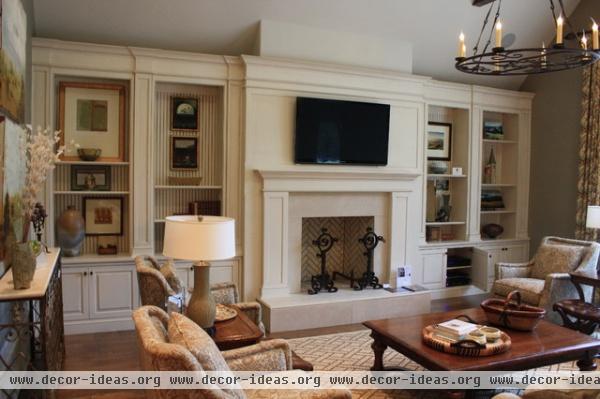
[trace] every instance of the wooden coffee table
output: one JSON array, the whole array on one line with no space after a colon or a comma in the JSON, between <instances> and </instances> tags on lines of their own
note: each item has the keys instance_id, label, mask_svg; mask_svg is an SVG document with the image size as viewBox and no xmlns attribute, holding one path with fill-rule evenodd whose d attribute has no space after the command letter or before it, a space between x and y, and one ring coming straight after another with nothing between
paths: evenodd
<instances>
[{"instance_id":1,"label":"wooden coffee table","mask_svg":"<svg viewBox=\"0 0 600 399\"><path fill-rule=\"evenodd\" d=\"M237 307L233 305L228 305L237 311L237 316L229 320L220 322L215 322L215 332L213 339L220 350L229 350L259 343L263 337L263 333L253 321ZM313 371L313 365L302 358L292 351L292 368L308 371Z\"/></svg>"},{"instance_id":2,"label":"wooden coffee table","mask_svg":"<svg viewBox=\"0 0 600 399\"><path fill-rule=\"evenodd\" d=\"M578 332L542 320L533 332L521 332L503 329L511 337L512 343L511 349L501 354L484 357L465 357L441 352L427 346L422 341L421 331L425 326L449 320L461 315L467 315L480 324L486 324L485 313L479 308L390 319L368 321L363 324L372 330L371 336L374 340L372 346L375 356L373 370L384 370L383 359L384 351L389 347L397 351L431 371L520 371L575 360L581 371L595 371L594 357L600 350L600 341Z\"/></svg>"}]
</instances>

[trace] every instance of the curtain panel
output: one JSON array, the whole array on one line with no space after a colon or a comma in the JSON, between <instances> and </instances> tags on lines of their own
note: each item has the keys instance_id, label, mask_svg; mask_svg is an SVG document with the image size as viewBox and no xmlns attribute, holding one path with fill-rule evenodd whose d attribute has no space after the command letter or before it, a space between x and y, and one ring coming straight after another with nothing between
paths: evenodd
<instances>
[{"instance_id":1,"label":"curtain panel","mask_svg":"<svg viewBox=\"0 0 600 399\"><path fill-rule=\"evenodd\" d=\"M582 116L581 121L582 129L580 135L579 170L576 224L576 238L584 240L598 240L598 231L594 229L586 229L587 205L600 205L600 63L596 63L583 69Z\"/></svg>"}]
</instances>

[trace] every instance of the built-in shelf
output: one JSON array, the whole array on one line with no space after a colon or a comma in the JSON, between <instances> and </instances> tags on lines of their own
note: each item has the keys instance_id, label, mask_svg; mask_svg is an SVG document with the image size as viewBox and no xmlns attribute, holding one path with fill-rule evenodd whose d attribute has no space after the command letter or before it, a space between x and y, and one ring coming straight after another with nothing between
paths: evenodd
<instances>
[{"instance_id":1,"label":"built-in shelf","mask_svg":"<svg viewBox=\"0 0 600 399\"><path fill-rule=\"evenodd\" d=\"M481 214L512 214L516 212L513 210L507 210L501 209L499 210L483 210L482 209Z\"/></svg>"},{"instance_id":2,"label":"built-in shelf","mask_svg":"<svg viewBox=\"0 0 600 399\"><path fill-rule=\"evenodd\" d=\"M442 174L428 174L427 177L430 180L440 179L453 178L466 178L467 176L463 174L463 175Z\"/></svg>"},{"instance_id":3,"label":"built-in shelf","mask_svg":"<svg viewBox=\"0 0 600 399\"><path fill-rule=\"evenodd\" d=\"M447 266L447 270L455 270L466 269L470 269L473 267L470 265L467 265L463 266Z\"/></svg>"},{"instance_id":4,"label":"built-in shelf","mask_svg":"<svg viewBox=\"0 0 600 399\"><path fill-rule=\"evenodd\" d=\"M491 184L483 184L480 186L484 189L489 188L507 188L514 187L517 185L513 184L495 183Z\"/></svg>"},{"instance_id":5,"label":"built-in shelf","mask_svg":"<svg viewBox=\"0 0 600 399\"><path fill-rule=\"evenodd\" d=\"M514 140L501 140L487 139L483 139L484 144L485 143L498 144L517 144L518 142Z\"/></svg>"},{"instance_id":6,"label":"built-in shelf","mask_svg":"<svg viewBox=\"0 0 600 399\"><path fill-rule=\"evenodd\" d=\"M156 184L155 189L160 190L177 190L181 189L188 190L218 190L222 189L222 186L179 186L161 185L157 185Z\"/></svg>"},{"instance_id":7,"label":"built-in shelf","mask_svg":"<svg viewBox=\"0 0 600 399\"><path fill-rule=\"evenodd\" d=\"M96 165L121 166L128 166L130 162L115 162L95 161L60 161L55 164L60 165L87 165L89 166Z\"/></svg>"},{"instance_id":8,"label":"built-in shelf","mask_svg":"<svg viewBox=\"0 0 600 399\"><path fill-rule=\"evenodd\" d=\"M54 191L55 196L56 195L96 195L100 196L123 195L129 195L129 191Z\"/></svg>"},{"instance_id":9,"label":"built-in shelf","mask_svg":"<svg viewBox=\"0 0 600 399\"><path fill-rule=\"evenodd\" d=\"M88 264L109 263L130 262L132 258L130 253L118 253L117 254L111 255L85 254L78 256L74 257L70 257L64 256L61 259L62 263L67 265L72 264Z\"/></svg>"},{"instance_id":10,"label":"built-in shelf","mask_svg":"<svg viewBox=\"0 0 600 399\"><path fill-rule=\"evenodd\" d=\"M426 222L426 226L446 226L459 225L463 225L467 222L461 221L452 221L448 222Z\"/></svg>"}]
</instances>

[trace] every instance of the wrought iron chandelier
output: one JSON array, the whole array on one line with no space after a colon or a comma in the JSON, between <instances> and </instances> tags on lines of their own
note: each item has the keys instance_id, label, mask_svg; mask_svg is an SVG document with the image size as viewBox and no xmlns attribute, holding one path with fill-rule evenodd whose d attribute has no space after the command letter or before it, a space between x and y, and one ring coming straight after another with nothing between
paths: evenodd
<instances>
[{"instance_id":1,"label":"wrought iron chandelier","mask_svg":"<svg viewBox=\"0 0 600 399\"><path fill-rule=\"evenodd\" d=\"M505 49L502 44L502 25L500 17L502 0L473 0L473 5L479 6L491 3L484 20L483 25L471 56L467 56L465 37L462 31L459 37L459 47L455 65L458 70L466 73L484 75L525 75L552 72L582 67L594 63L600 59L599 31L597 23L592 19L592 27L590 31L576 31L571 24L564 9L563 0L558 0L560 11L557 17L554 0L549 0L553 23L556 27L556 43L547 47L543 42L541 48ZM570 47L565 44L565 39L576 43ZM494 8L496 12L492 23L488 26ZM565 24L569 31L568 35L564 35ZM490 46L495 32L494 48ZM487 32L487 40L483 39Z\"/></svg>"}]
</instances>

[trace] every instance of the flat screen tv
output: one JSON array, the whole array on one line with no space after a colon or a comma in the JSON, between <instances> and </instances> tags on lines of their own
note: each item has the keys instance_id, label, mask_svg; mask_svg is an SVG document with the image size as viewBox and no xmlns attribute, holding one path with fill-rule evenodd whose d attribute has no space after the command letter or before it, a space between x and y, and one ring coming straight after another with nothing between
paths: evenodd
<instances>
[{"instance_id":1,"label":"flat screen tv","mask_svg":"<svg viewBox=\"0 0 600 399\"><path fill-rule=\"evenodd\" d=\"M386 165L388 158L389 122L390 106L386 104L307 98L298 97L297 101L295 135L295 163L302 164L343 164L366 165Z\"/></svg>"}]
</instances>

